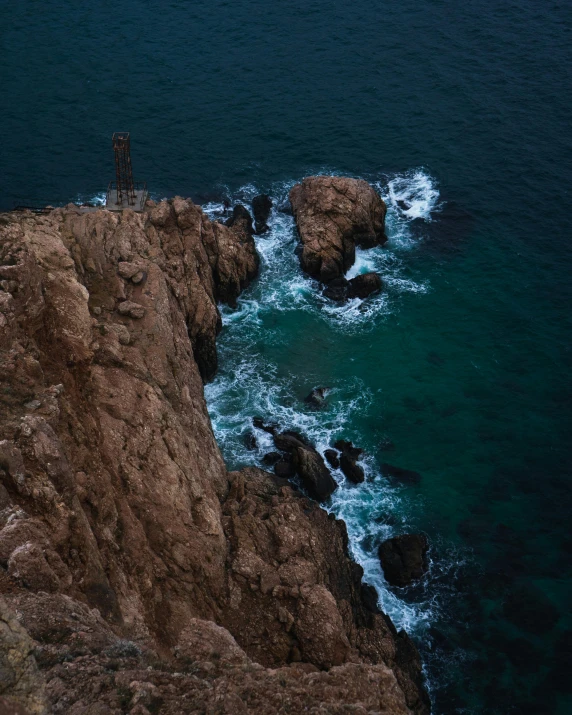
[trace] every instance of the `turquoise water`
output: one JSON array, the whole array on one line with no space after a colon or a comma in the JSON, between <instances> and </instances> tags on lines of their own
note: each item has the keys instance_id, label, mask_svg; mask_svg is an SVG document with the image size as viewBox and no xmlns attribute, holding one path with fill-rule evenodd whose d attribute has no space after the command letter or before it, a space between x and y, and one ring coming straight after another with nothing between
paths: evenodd
<instances>
[{"instance_id":1,"label":"turquoise water","mask_svg":"<svg viewBox=\"0 0 572 715\"><path fill-rule=\"evenodd\" d=\"M280 204L292 184L307 174L321 172L360 176L374 183L390 205L387 248L360 253L354 272L376 267L388 286L381 298L343 310L326 303L298 270L292 218L275 210L270 237L257 239L263 259L261 277L242 298L236 311L225 310L219 375L206 391L215 428L229 466L256 462L264 450L248 453L241 438L255 413L307 432L322 449L337 436L347 436L366 450L367 483L354 489L342 483L329 508L347 519L354 553L394 619L413 633L422 651L436 713L572 713L569 672L572 646L570 556L570 313L571 55L572 12L568 3L477 0L469 5L440 0L341 3L310 0L303 2L118 0L94 4L24 0L18 3L0 2L1 209L17 203L59 203L100 197L113 175L110 133L130 129L136 178L147 180L154 196L191 195L214 215L223 196L247 202L258 191L268 191ZM422 528L430 536L432 567L425 583L398 593L386 588L374 556L377 541L388 534ZM394 488L379 473L383 461L419 471L424 477L417 487ZM307 412L301 399L316 385L330 386L329 407L322 413ZM415 211L402 216L394 201L399 194L416 195Z\"/></svg>"}]
</instances>

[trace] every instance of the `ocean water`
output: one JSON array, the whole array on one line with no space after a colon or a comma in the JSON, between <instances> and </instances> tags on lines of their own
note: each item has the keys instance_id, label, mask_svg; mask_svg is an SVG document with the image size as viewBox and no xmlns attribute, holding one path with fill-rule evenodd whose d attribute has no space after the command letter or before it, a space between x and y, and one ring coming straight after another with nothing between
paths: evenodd
<instances>
[{"instance_id":1,"label":"ocean water","mask_svg":"<svg viewBox=\"0 0 572 715\"><path fill-rule=\"evenodd\" d=\"M366 483L355 487L336 475L340 485L327 508L347 521L353 553L397 625L408 629L421 649L435 713L525 713L566 715L572 711L569 671L572 659L570 434L571 166L571 7L561 2L475 0L471 5L441 0L386 2L198 2L144 0L88 3L26 1L0 4L0 130L0 206L98 199L113 176L112 131L130 130L135 177L147 181L153 196L192 195L216 219L226 198L247 204L257 192L268 192L274 200L270 234L256 238L262 261L260 278L241 297L237 310L223 309L224 328L219 339L220 373L205 390L214 428L229 467L258 463L271 444L258 432L258 449L249 452L244 440L255 414L305 432L323 450L340 436L365 449ZM280 211L294 182L317 172L359 176L371 182L388 203L387 247L358 252L351 275L371 269L380 271L387 288L379 297L338 307L321 298L316 284L301 274L294 251L297 239L291 216ZM375 554L380 539L412 530L424 530L431 542L431 568L425 580L407 590L385 585ZM383 477L383 461L421 472L420 485L398 487ZM330 388L324 411L309 411L302 398L316 385Z\"/></svg>"}]
</instances>

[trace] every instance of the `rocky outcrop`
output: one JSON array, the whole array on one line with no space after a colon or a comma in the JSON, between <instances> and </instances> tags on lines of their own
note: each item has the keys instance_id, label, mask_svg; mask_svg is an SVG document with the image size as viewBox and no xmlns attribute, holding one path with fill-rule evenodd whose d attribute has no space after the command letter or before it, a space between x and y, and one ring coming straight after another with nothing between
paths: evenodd
<instances>
[{"instance_id":1,"label":"rocky outcrop","mask_svg":"<svg viewBox=\"0 0 572 715\"><path fill-rule=\"evenodd\" d=\"M348 557L345 527L282 480L258 469L228 474L213 435L203 395L203 384L216 370L215 338L220 325L217 301L233 301L256 272L257 260L252 239L242 218L230 227L210 222L192 202L178 199L149 205L144 213L58 209L44 215L0 215L0 485L0 591L33 640L50 712L99 714L158 712L278 712L286 692L298 708L338 712L340 703L375 711L427 713L428 704L420 679L421 667L413 645L364 596L360 568Z\"/></svg>"},{"instance_id":2,"label":"rocky outcrop","mask_svg":"<svg viewBox=\"0 0 572 715\"><path fill-rule=\"evenodd\" d=\"M425 534L405 534L384 541L379 547L379 558L386 579L390 584L401 587L408 586L414 581L420 579L427 570L427 560L428 542Z\"/></svg>"},{"instance_id":3,"label":"rocky outcrop","mask_svg":"<svg viewBox=\"0 0 572 715\"><path fill-rule=\"evenodd\" d=\"M333 445L340 453L339 461L340 467L345 477L352 483L360 483L364 481L365 477L364 470L357 462L363 453L361 449L354 447L350 441L343 440L339 440Z\"/></svg>"},{"instance_id":4,"label":"rocky outcrop","mask_svg":"<svg viewBox=\"0 0 572 715\"><path fill-rule=\"evenodd\" d=\"M340 277L333 279L324 289L322 294L326 297L337 302L343 302L355 298L364 299L381 291L383 287L383 283L380 276L374 272L361 274L350 280Z\"/></svg>"},{"instance_id":5,"label":"rocky outcrop","mask_svg":"<svg viewBox=\"0 0 572 715\"><path fill-rule=\"evenodd\" d=\"M365 181L346 177L317 176L305 178L301 183L294 186L290 193L290 199L301 242L300 261L302 269L311 276L325 283L342 276L355 262L355 245L368 248L385 243L387 239L384 228L386 209L384 202L370 185Z\"/></svg>"},{"instance_id":6,"label":"rocky outcrop","mask_svg":"<svg viewBox=\"0 0 572 715\"><path fill-rule=\"evenodd\" d=\"M291 431L274 434L274 443L284 454L282 465L279 461L275 467L275 471L278 476L291 476L298 475L303 486L311 497L321 502L326 501L337 488L337 484L328 470L322 457L312 445L301 434Z\"/></svg>"},{"instance_id":7,"label":"rocky outcrop","mask_svg":"<svg viewBox=\"0 0 572 715\"><path fill-rule=\"evenodd\" d=\"M265 194L259 195L253 198L252 203L252 209L255 221L256 234L261 234L266 233L269 229L267 222L273 205L271 199L268 195Z\"/></svg>"}]
</instances>

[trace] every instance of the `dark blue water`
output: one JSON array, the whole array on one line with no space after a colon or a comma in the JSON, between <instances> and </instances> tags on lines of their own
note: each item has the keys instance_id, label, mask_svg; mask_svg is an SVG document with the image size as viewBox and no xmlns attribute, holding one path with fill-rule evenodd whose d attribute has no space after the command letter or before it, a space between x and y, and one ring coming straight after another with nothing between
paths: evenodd
<instances>
[{"instance_id":1,"label":"dark blue water","mask_svg":"<svg viewBox=\"0 0 572 715\"><path fill-rule=\"evenodd\" d=\"M287 425L301 427L323 448L337 436L348 436L367 450L368 483L354 491L342 482L330 508L348 520L354 552L393 618L414 633L423 655L436 713L572 713L569 672L572 659L570 493L570 315L572 252L570 241L572 12L568 3L477 0L470 4L443 1L355 2L101 2L97 4L26 1L0 4L0 130L0 206L94 199L114 176L110 137L118 129L131 131L134 170L157 197L183 194L211 204L213 214L220 196L248 198L264 189L280 202L293 182L315 171L361 176L375 183L390 205L387 249L361 253L356 271L375 266L386 278L387 292L374 302L337 311L319 299L314 285L301 276L294 258L295 235L290 217L274 212L270 237L258 241L263 260L261 280L247 292L236 313L227 312L220 342L221 372L207 393L216 431L230 466L256 461L262 453L246 454L241 440L251 415L262 411ZM432 569L424 583L403 593L387 588L375 559L376 539L411 529L424 529L432 542ZM424 475L420 486L395 488L379 472L383 460L415 469ZM325 413L310 413L300 400L317 383L333 387ZM395 202L396 192L416 197L416 212L403 216Z\"/></svg>"}]
</instances>

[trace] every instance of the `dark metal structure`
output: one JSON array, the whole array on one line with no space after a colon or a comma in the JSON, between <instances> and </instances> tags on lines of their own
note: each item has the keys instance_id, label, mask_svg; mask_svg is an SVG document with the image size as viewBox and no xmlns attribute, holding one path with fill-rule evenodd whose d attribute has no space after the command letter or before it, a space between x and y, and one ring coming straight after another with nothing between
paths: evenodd
<instances>
[{"instance_id":1,"label":"dark metal structure","mask_svg":"<svg viewBox=\"0 0 572 715\"><path fill-rule=\"evenodd\" d=\"M135 194L130 153L130 136L128 132L117 132L113 134L112 140L115 157L117 205L122 205L125 199L129 205L135 205Z\"/></svg>"},{"instance_id":2,"label":"dark metal structure","mask_svg":"<svg viewBox=\"0 0 572 715\"><path fill-rule=\"evenodd\" d=\"M112 137L112 141L115 159L116 181L109 184L106 200L106 208L110 210L120 210L124 208L131 208L136 211L142 211L147 197L147 188L145 182L134 182L133 177L130 152L130 132L115 132Z\"/></svg>"}]
</instances>

